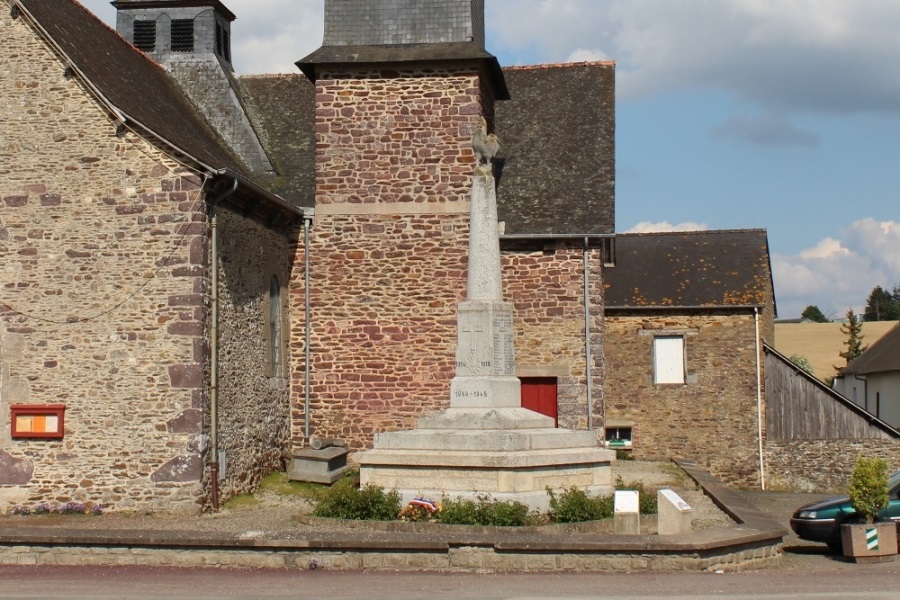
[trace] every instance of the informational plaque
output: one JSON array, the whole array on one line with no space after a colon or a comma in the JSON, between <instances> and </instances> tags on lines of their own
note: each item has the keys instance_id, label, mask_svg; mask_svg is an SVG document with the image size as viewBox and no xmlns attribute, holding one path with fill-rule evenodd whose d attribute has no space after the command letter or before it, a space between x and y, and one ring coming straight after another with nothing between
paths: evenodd
<instances>
[{"instance_id":1,"label":"informational plaque","mask_svg":"<svg viewBox=\"0 0 900 600\"><path fill-rule=\"evenodd\" d=\"M64 424L65 404L52 404L50 405L14 405L10 406L11 414L11 434L13 438L62 438L64 433Z\"/></svg>"}]
</instances>

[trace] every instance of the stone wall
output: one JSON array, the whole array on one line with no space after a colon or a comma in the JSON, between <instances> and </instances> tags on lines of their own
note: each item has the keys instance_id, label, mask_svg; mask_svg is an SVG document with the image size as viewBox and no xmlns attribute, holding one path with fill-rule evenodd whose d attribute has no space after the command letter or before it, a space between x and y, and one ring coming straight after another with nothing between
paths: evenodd
<instances>
[{"instance_id":1,"label":"stone wall","mask_svg":"<svg viewBox=\"0 0 900 600\"><path fill-rule=\"evenodd\" d=\"M845 494L857 455L886 459L891 473L900 469L900 441L877 439L835 439L831 440L798 440L778 442L768 441L765 447L766 489L806 492Z\"/></svg>"},{"instance_id":2,"label":"stone wall","mask_svg":"<svg viewBox=\"0 0 900 600\"><path fill-rule=\"evenodd\" d=\"M683 458L704 466L728 484L757 486L759 475L755 329L753 313L725 312L711 310L688 314L671 314L666 311L607 311L605 353L607 364L605 398L606 419L633 424L633 452L635 457L649 459ZM683 385L656 385L653 380L653 335L676 331L685 335L687 383Z\"/></svg>"},{"instance_id":3,"label":"stone wall","mask_svg":"<svg viewBox=\"0 0 900 600\"><path fill-rule=\"evenodd\" d=\"M504 296L513 303L515 312L517 375L521 377L555 377L557 381L558 419L560 428L584 429L588 427L584 324L584 264L581 246L563 242L549 242L544 250L505 251L503 255ZM602 422L603 347L601 342L603 329L601 255L596 249L589 254L589 271L592 345L592 396L594 411L593 426L600 426Z\"/></svg>"},{"instance_id":4,"label":"stone wall","mask_svg":"<svg viewBox=\"0 0 900 600\"><path fill-rule=\"evenodd\" d=\"M218 216L220 251L219 296L219 450L225 452L224 478L220 486L220 499L224 501L236 494L252 492L261 477L280 467L281 453L290 449L290 366L287 354L287 339L290 319L288 303L289 284L292 273L291 234L277 231L226 209L219 209ZM281 291L280 314L273 315L269 306L270 284L275 276ZM270 342L269 320L279 321L280 338ZM279 346L277 355L271 355L270 344Z\"/></svg>"},{"instance_id":5,"label":"stone wall","mask_svg":"<svg viewBox=\"0 0 900 600\"><path fill-rule=\"evenodd\" d=\"M477 72L470 69L437 67L425 70L378 72L322 73L316 83L317 203L310 244L312 313L311 410L312 435L343 437L354 449L370 444L374 432L412 427L418 417L448 405L455 349L455 306L465 295L469 197L474 158L469 141L484 102ZM294 445L304 444L304 322L295 318L292 323L291 348L293 369ZM291 289L293 316L304 313L304 286L302 270L297 269ZM295 263L303 264L301 247Z\"/></svg>"},{"instance_id":6,"label":"stone wall","mask_svg":"<svg viewBox=\"0 0 900 600\"><path fill-rule=\"evenodd\" d=\"M465 297L467 219L464 215L374 215L317 217L312 234L311 271L312 318L311 407L312 436L340 437L357 449L370 443L374 432L413 427L417 418L449 405L449 382L453 374L456 330L455 305ZM294 444L303 445L304 324L301 317L292 319L291 345L294 380ZM292 289L293 317L303 316L303 285L301 269L297 269Z\"/></svg>"},{"instance_id":7,"label":"stone wall","mask_svg":"<svg viewBox=\"0 0 900 600\"><path fill-rule=\"evenodd\" d=\"M195 412L202 407L205 309L197 300L207 284L203 248L207 227L199 180L129 131L117 137L115 124L74 78L65 78L65 66L41 44L23 19L12 20L8 10L0 13L0 32L5 44L5 61L0 71L0 370L0 503L2 508L39 502L92 501L118 509L159 507L196 509L202 468L200 431ZM10 404L30 404L65 403L65 437L59 441L10 438Z\"/></svg>"}]
</instances>

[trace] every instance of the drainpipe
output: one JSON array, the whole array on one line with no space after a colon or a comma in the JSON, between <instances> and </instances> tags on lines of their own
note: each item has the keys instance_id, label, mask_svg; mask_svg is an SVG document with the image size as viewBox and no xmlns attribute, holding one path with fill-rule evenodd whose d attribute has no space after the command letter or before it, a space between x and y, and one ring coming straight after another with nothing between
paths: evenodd
<instances>
[{"instance_id":1,"label":"drainpipe","mask_svg":"<svg viewBox=\"0 0 900 600\"><path fill-rule=\"evenodd\" d=\"M762 490L766 491L765 480L763 440L762 405L762 383L761 378L762 368L760 358L760 338L759 315L758 307L754 307L755 338L757 393L758 441L760 480Z\"/></svg>"},{"instance_id":2,"label":"drainpipe","mask_svg":"<svg viewBox=\"0 0 900 600\"><path fill-rule=\"evenodd\" d=\"M210 208L211 250L211 322L210 345L211 361L210 390L210 458L211 498L213 511L219 511L219 471L218 448L218 336L218 272L219 256L217 218L217 207L224 200L235 193L238 187L238 179L234 178L230 187L212 199Z\"/></svg>"},{"instance_id":3,"label":"drainpipe","mask_svg":"<svg viewBox=\"0 0 900 600\"><path fill-rule=\"evenodd\" d=\"M589 239L585 236L583 250L583 269L584 291L584 318L585 340L586 379L587 397L587 430L593 430L592 370L592 352L590 335L591 331L590 324L589 270Z\"/></svg>"},{"instance_id":4,"label":"drainpipe","mask_svg":"<svg viewBox=\"0 0 900 600\"><path fill-rule=\"evenodd\" d=\"M872 413L869 409L868 402L868 393L867 378L858 376L855 372L853 376L855 380L862 381L864 384L864 394L863 407L866 411Z\"/></svg>"},{"instance_id":5,"label":"drainpipe","mask_svg":"<svg viewBox=\"0 0 900 600\"><path fill-rule=\"evenodd\" d=\"M304 441L308 446L310 438L310 384L311 368L310 364L311 358L311 311L310 278L310 232L311 216L304 214L304 260L305 328L305 365L304 388Z\"/></svg>"}]
</instances>

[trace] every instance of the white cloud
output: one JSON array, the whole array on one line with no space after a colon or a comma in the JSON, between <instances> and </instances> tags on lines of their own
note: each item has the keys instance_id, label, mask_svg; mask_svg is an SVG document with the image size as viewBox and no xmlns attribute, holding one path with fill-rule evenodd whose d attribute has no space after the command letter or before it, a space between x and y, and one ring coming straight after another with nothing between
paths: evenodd
<instances>
[{"instance_id":1,"label":"white cloud","mask_svg":"<svg viewBox=\"0 0 900 600\"><path fill-rule=\"evenodd\" d=\"M718 88L770 110L785 112L820 110L838 112L873 110L900 111L900 37L896 33L896 23L900 22L900 3L881 0L740 0L699 2L695 0L564 0L487 0L488 26L495 43L493 53L545 57L550 61L561 61L579 48L588 48L617 60L617 88L621 97L645 96L670 91L701 88Z\"/></svg>"},{"instance_id":2,"label":"white cloud","mask_svg":"<svg viewBox=\"0 0 900 600\"><path fill-rule=\"evenodd\" d=\"M893 221L878 221L868 218L852 222L846 230L841 232L840 239L826 238L813 247L792 256L773 254L772 263L776 296L780 316L785 318L798 317L807 305L816 305L827 315L842 315L849 307L860 313L864 308L869 292L877 285L890 289L900 283L900 256L897 251L900 246L900 223Z\"/></svg>"},{"instance_id":3,"label":"white cloud","mask_svg":"<svg viewBox=\"0 0 900 600\"><path fill-rule=\"evenodd\" d=\"M643 221L622 233L647 233L670 232L700 231L709 229L708 225L692 222L684 222L676 224L672 224L666 221L658 222Z\"/></svg>"}]
</instances>

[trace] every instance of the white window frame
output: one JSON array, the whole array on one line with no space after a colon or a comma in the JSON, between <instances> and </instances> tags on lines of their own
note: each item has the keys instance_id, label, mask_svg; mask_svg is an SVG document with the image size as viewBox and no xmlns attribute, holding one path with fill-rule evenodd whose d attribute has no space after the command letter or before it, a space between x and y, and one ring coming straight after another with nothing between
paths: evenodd
<instances>
[{"instance_id":1,"label":"white window frame","mask_svg":"<svg viewBox=\"0 0 900 600\"><path fill-rule=\"evenodd\" d=\"M653 379L655 385L684 385L686 381L686 348L684 335L660 335L653 338Z\"/></svg>"}]
</instances>

